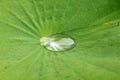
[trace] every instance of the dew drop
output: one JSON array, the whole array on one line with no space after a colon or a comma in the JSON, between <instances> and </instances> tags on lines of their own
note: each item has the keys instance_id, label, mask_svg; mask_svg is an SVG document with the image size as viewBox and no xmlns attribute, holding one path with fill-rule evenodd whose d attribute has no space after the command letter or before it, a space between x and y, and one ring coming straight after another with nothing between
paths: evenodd
<instances>
[{"instance_id":1,"label":"dew drop","mask_svg":"<svg viewBox=\"0 0 120 80\"><path fill-rule=\"evenodd\" d=\"M47 49L53 51L65 51L73 48L75 44L74 40L70 37L66 35L60 34L55 34L57 35L53 35L48 37L44 37L40 38L41 45L45 47Z\"/></svg>"}]
</instances>

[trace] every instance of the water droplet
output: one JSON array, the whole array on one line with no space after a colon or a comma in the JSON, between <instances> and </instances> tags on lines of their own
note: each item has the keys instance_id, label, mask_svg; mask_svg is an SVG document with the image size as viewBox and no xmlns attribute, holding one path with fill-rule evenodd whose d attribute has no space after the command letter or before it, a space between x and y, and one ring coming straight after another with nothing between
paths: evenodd
<instances>
[{"instance_id":1,"label":"water droplet","mask_svg":"<svg viewBox=\"0 0 120 80\"><path fill-rule=\"evenodd\" d=\"M55 34L57 35L53 35L49 37L43 37L40 39L41 45L48 49L48 50L55 51L66 51L64 50L72 49L73 48L75 44L74 40L70 37L66 35L60 34Z\"/></svg>"}]
</instances>

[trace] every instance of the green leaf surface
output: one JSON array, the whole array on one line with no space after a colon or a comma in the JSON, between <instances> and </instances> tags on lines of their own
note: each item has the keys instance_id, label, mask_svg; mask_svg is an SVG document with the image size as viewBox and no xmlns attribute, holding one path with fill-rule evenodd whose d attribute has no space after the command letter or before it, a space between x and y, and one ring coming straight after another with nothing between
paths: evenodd
<instances>
[{"instance_id":1,"label":"green leaf surface","mask_svg":"<svg viewBox=\"0 0 120 80\"><path fill-rule=\"evenodd\" d=\"M120 80L120 0L0 0L0 80ZM67 51L59 52L53 52L46 49L40 45L40 38L52 35L58 33L66 34L75 39L76 45L73 49Z\"/></svg>"}]
</instances>

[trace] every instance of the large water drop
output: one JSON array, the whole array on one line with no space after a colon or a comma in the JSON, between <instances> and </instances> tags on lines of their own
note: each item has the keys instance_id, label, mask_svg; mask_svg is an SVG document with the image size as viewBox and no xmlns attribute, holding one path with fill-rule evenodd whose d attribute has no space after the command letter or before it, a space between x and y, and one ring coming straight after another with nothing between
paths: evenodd
<instances>
[{"instance_id":1,"label":"large water drop","mask_svg":"<svg viewBox=\"0 0 120 80\"><path fill-rule=\"evenodd\" d=\"M73 48L75 44L74 40L70 37L66 35L60 34L55 34L57 35L53 35L48 37L43 37L40 39L41 45L48 49L48 50L55 51L63 51L68 50Z\"/></svg>"}]
</instances>

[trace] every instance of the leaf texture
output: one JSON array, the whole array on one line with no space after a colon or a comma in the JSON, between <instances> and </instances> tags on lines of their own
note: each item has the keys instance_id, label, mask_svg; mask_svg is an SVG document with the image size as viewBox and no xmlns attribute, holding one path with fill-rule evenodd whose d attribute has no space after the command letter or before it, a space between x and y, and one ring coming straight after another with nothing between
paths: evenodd
<instances>
[{"instance_id":1,"label":"leaf texture","mask_svg":"<svg viewBox=\"0 0 120 80\"><path fill-rule=\"evenodd\" d=\"M120 80L120 24L120 9L119 0L15 0L0 0L0 80ZM49 36L58 33L66 34L75 39L76 45L73 49L67 51L61 52L52 52L47 50L40 45L40 38L45 36Z\"/></svg>"}]
</instances>

